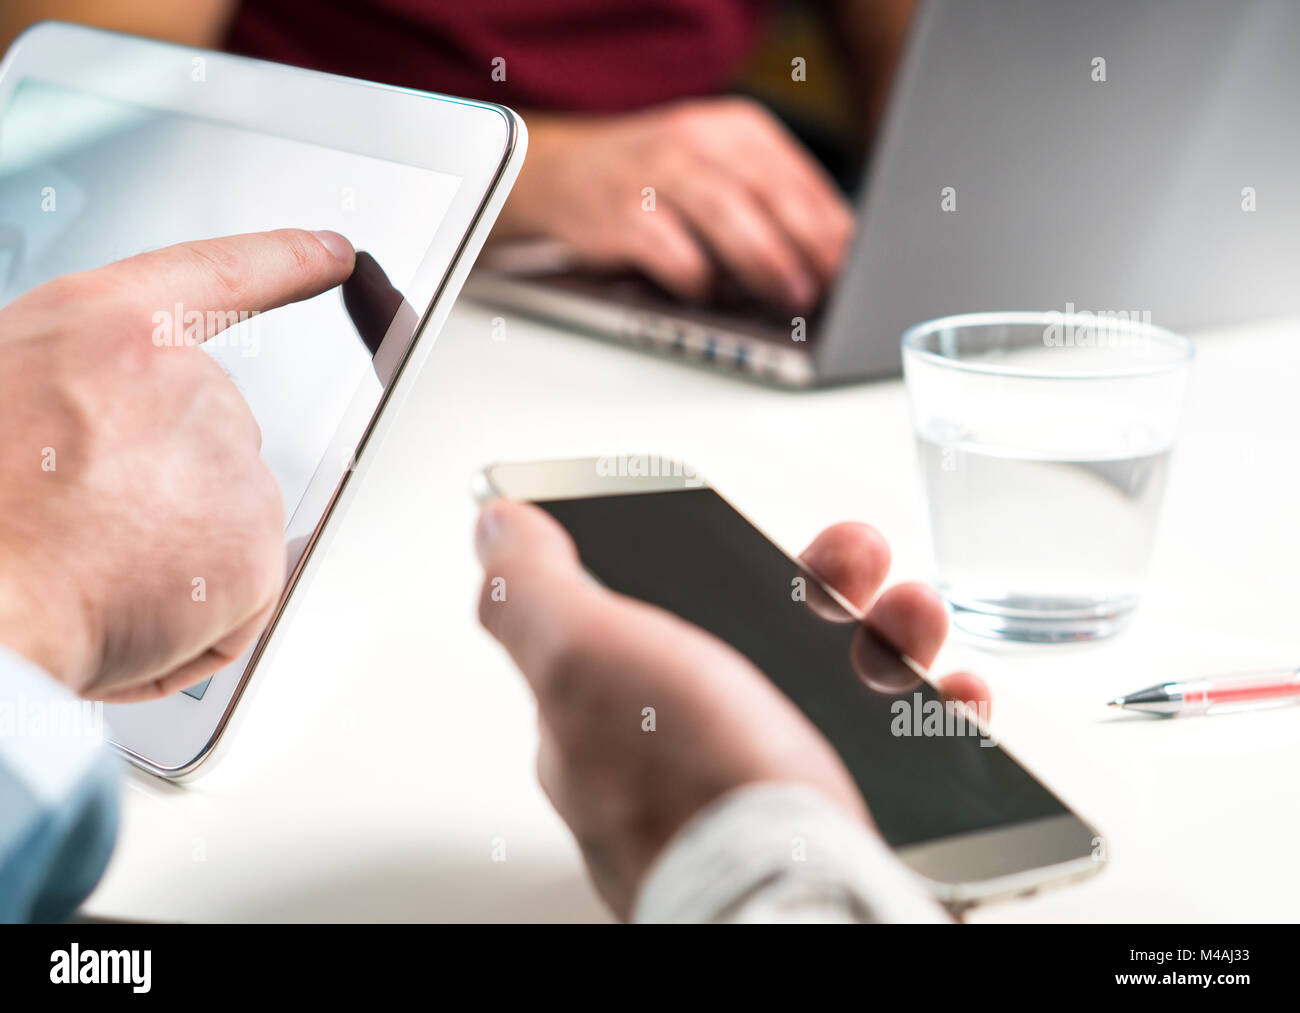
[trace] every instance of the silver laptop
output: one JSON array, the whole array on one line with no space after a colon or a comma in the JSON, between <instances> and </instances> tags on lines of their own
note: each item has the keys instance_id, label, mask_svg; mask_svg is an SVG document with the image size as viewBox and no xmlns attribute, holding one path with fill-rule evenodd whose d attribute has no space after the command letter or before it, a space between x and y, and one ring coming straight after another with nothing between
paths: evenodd
<instances>
[{"instance_id":1,"label":"silver laptop","mask_svg":"<svg viewBox=\"0 0 1300 1013\"><path fill-rule=\"evenodd\" d=\"M1295 103L1300 94L1300 5L1291 0L967 0L928 0L916 16L884 126L858 194L856 244L825 304L800 327L799 321L749 302L686 307L641 280L533 270L492 270L473 277L465 292L478 300L739 376L797 388L859 381L899 372L899 334L916 321L956 312L1015 308L1128 314L1185 330L1295 310L1294 279L1300 264L1300 140Z\"/></svg>"}]
</instances>

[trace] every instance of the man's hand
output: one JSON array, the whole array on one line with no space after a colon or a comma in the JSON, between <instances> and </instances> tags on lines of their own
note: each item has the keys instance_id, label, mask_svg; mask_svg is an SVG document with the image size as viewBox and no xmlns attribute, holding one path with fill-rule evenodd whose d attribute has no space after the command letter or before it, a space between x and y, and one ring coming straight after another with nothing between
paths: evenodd
<instances>
[{"instance_id":1,"label":"man's hand","mask_svg":"<svg viewBox=\"0 0 1300 1013\"><path fill-rule=\"evenodd\" d=\"M527 161L496 228L497 238L540 236L562 240L590 267L639 269L682 298L703 299L720 267L760 297L789 310L810 310L839 271L853 228L853 215L829 178L793 136L757 102L738 98L694 99L619 117L528 115L530 141ZM643 191L654 187L653 211Z\"/></svg>"},{"instance_id":2,"label":"man's hand","mask_svg":"<svg viewBox=\"0 0 1300 1013\"><path fill-rule=\"evenodd\" d=\"M667 612L600 587L583 571L568 533L540 509L523 504L496 501L482 511L475 545L486 574L478 612L484 625L510 652L538 698L540 737L538 771L542 786L577 838L596 887L619 915L628 916L647 868L672 835L707 804L732 788L769 779L811 785L864 821L870 818L853 780L826 739L746 658L713 636ZM947 616L935 592L920 584L897 585L876 598L889 568L889 550L881 536L866 525L842 524L823 531L804 555L805 564L867 614L870 624L898 648L928 667L946 636ZM979 679L964 672L945 681L944 688L955 699L986 702L989 691ZM652 735L641 732L638 717L649 700L656 706L657 731ZM504 577L507 600L493 600L493 580Z\"/></svg>"},{"instance_id":3,"label":"man's hand","mask_svg":"<svg viewBox=\"0 0 1300 1013\"><path fill-rule=\"evenodd\" d=\"M353 248L337 234L285 230L173 246L40 286L0 310L0 407L5 425L0 447L0 642L33 660L79 693L121 702L166 695L208 676L241 654L266 625L282 587L284 571L283 508L275 479L259 458L261 432L237 389L214 360L193 343L155 345L156 313L201 312L207 339L242 312L262 311L314 295L342 282L353 270ZM176 320L172 331L180 333L188 321Z\"/></svg>"}]
</instances>

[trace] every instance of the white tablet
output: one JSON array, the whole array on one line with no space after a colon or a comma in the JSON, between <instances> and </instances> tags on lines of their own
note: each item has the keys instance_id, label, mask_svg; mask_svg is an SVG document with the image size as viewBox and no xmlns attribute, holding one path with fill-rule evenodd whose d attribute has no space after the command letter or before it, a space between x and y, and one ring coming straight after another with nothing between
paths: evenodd
<instances>
[{"instance_id":1,"label":"white tablet","mask_svg":"<svg viewBox=\"0 0 1300 1013\"><path fill-rule=\"evenodd\" d=\"M240 323L205 348L226 368L250 404L263 433L263 455L283 490L289 577L275 619L249 654L200 685L164 700L105 708L110 738L132 762L165 777L190 775L213 751L297 590L304 585L309 560L355 478L365 447L376 444L433 342L519 170L527 141L522 121L505 107L422 93L58 23L46 23L24 33L0 63L0 305L50 278L184 240L289 227L332 229L349 238L359 252L357 272L344 288Z\"/></svg>"}]
</instances>

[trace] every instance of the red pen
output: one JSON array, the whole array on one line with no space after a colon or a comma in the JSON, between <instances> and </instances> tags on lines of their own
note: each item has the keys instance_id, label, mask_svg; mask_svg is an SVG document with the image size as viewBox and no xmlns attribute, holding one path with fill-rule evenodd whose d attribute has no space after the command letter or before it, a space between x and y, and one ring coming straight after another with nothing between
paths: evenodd
<instances>
[{"instance_id":1,"label":"red pen","mask_svg":"<svg viewBox=\"0 0 1300 1013\"><path fill-rule=\"evenodd\" d=\"M1110 700L1110 706L1163 715L1203 714L1223 710L1239 710L1283 706L1300 702L1300 668L1251 673L1233 677L1166 683Z\"/></svg>"}]
</instances>

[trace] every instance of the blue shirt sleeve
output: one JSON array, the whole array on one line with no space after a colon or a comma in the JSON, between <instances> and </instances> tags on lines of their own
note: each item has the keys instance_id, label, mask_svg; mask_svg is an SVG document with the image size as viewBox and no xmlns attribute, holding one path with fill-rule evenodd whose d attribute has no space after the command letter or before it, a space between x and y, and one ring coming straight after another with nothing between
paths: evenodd
<instances>
[{"instance_id":1,"label":"blue shirt sleeve","mask_svg":"<svg viewBox=\"0 0 1300 1013\"><path fill-rule=\"evenodd\" d=\"M0 922L65 921L93 889L108 862L115 839L118 815L118 762L106 745L102 704L79 700L35 665L0 646Z\"/></svg>"}]
</instances>

